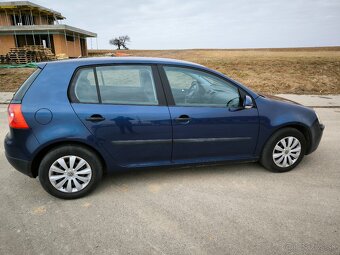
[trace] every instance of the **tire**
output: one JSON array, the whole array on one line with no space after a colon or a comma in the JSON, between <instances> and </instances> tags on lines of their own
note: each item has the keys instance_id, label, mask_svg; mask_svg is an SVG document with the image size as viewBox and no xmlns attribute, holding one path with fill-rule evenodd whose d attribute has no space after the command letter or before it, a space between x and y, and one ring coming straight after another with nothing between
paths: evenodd
<instances>
[{"instance_id":1,"label":"tire","mask_svg":"<svg viewBox=\"0 0 340 255\"><path fill-rule=\"evenodd\" d=\"M103 168L100 160L94 152L82 146L68 145L63 145L55 148L49 151L42 160L39 169L39 179L42 186L48 193L56 197L64 199L76 199L85 196L93 190L101 180L103 172Z\"/></svg>"},{"instance_id":2,"label":"tire","mask_svg":"<svg viewBox=\"0 0 340 255\"><path fill-rule=\"evenodd\" d=\"M261 157L260 162L265 168L272 172L280 173L289 171L296 167L301 161L305 154L306 148L306 138L301 132L296 129L292 128L284 128L279 130L271 136L264 147Z\"/></svg>"}]
</instances>

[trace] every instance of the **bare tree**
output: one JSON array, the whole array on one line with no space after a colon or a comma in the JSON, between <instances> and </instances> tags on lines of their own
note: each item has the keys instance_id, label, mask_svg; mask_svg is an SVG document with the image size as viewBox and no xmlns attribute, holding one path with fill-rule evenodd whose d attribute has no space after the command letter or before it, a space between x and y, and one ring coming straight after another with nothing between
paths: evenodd
<instances>
[{"instance_id":1,"label":"bare tree","mask_svg":"<svg viewBox=\"0 0 340 255\"><path fill-rule=\"evenodd\" d=\"M117 49L120 50L121 48L122 47L127 50L128 50L127 44L131 41L129 36L127 35L123 35L125 36L120 36L112 39L108 42L112 45L117 46Z\"/></svg>"}]
</instances>

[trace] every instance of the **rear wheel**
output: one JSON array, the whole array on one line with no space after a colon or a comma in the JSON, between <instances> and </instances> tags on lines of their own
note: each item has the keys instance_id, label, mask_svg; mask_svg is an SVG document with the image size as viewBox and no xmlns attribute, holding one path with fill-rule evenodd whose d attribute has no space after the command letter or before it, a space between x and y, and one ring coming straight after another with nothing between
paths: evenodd
<instances>
[{"instance_id":1,"label":"rear wheel","mask_svg":"<svg viewBox=\"0 0 340 255\"><path fill-rule=\"evenodd\" d=\"M95 188L102 176L102 165L96 154L90 150L81 146L68 145L58 147L50 151L43 159L39 168L39 179L44 189L53 196L66 199L75 199L86 195Z\"/></svg>"},{"instance_id":2,"label":"rear wheel","mask_svg":"<svg viewBox=\"0 0 340 255\"><path fill-rule=\"evenodd\" d=\"M269 139L264 148L262 154L260 162L264 167L273 172L285 172L291 170L297 166L305 155L306 147L306 140L304 136L301 132L296 129L292 128L285 128L278 131Z\"/></svg>"}]
</instances>

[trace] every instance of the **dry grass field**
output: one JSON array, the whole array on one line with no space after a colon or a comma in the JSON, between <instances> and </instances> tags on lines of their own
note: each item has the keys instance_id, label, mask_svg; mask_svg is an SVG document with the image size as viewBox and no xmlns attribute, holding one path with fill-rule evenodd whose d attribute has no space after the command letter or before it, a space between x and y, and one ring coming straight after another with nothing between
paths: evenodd
<instances>
[{"instance_id":1,"label":"dry grass field","mask_svg":"<svg viewBox=\"0 0 340 255\"><path fill-rule=\"evenodd\" d=\"M306 94L340 94L340 47L327 47L323 48L265 49L233 50L168 50L164 51L152 50L140 50L118 51L135 56L160 57L179 59L198 63L219 71L234 79L259 92L272 94L283 93ZM91 55L100 55L106 53L117 51L90 51Z\"/></svg>"},{"instance_id":2,"label":"dry grass field","mask_svg":"<svg viewBox=\"0 0 340 255\"><path fill-rule=\"evenodd\" d=\"M23 83L34 70L33 68L1 68L1 64L0 66L0 92L13 92L17 90L19 86Z\"/></svg>"},{"instance_id":3,"label":"dry grass field","mask_svg":"<svg viewBox=\"0 0 340 255\"><path fill-rule=\"evenodd\" d=\"M306 94L340 94L340 47L327 47L323 48L266 49L232 50L140 50L118 51L133 56L160 57L180 59L195 62L217 70L259 92L271 94L283 93ZM0 69L0 91L15 91L18 86L32 70L28 69ZM117 51L103 50L91 50L89 56L99 56L108 53L117 53Z\"/></svg>"}]
</instances>

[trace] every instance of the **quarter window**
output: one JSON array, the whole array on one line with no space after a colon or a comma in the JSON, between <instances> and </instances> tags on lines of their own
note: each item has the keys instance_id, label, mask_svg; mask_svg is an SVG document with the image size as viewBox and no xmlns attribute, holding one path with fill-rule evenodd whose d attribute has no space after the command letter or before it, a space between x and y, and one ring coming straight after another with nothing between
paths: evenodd
<instances>
[{"instance_id":1,"label":"quarter window","mask_svg":"<svg viewBox=\"0 0 340 255\"><path fill-rule=\"evenodd\" d=\"M226 107L238 107L240 104L240 95L237 87L230 83L214 75L204 72L188 68L175 67L165 66L164 68L172 93L176 105L183 106L203 106Z\"/></svg>"}]
</instances>

